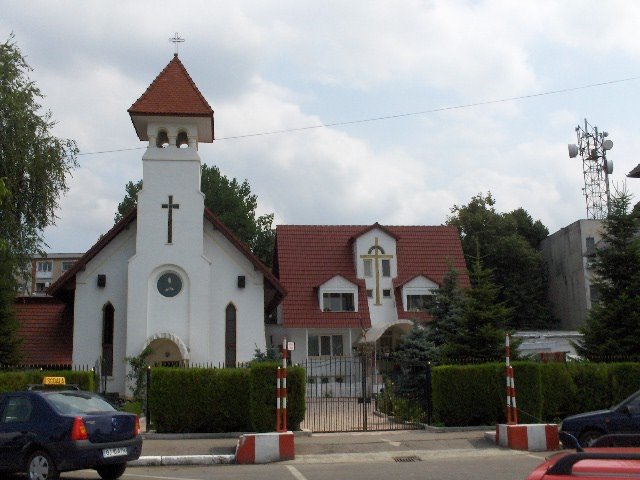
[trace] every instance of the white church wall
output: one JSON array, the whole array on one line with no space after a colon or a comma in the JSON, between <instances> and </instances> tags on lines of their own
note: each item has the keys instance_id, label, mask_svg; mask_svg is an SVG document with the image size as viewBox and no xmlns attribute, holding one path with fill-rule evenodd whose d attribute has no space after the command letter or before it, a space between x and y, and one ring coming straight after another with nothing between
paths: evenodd
<instances>
[{"instance_id":1,"label":"white church wall","mask_svg":"<svg viewBox=\"0 0 640 480\"><path fill-rule=\"evenodd\" d=\"M177 265L169 264L164 264L155 268L147 278L147 298L149 298L147 335L150 335L161 332L171 333L184 340L189 340L189 323L182 320L190 320L189 301L191 296L190 279L186 271ZM175 273L181 278L182 287L179 293L173 297L166 297L160 294L157 287L159 277L165 273Z\"/></svg>"},{"instance_id":2,"label":"white church wall","mask_svg":"<svg viewBox=\"0 0 640 480\"><path fill-rule=\"evenodd\" d=\"M120 233L87 264L84 270L77 273L76 280L76 299L74 304L73 363L77 365L94 365L101 355L102 350L103 308L109 301L114 306L114 331L113 376L108 380L107 391L123 391L125 382L125 360L126 354L125 345L127 314L127 262L135 253L135 245L136 229L134 223L129 228ZM106 276L106 287L98 287L97 278L98 274Z\"/></svg>"},{"instance_id":3,"label":"white church wall","mask_svg":"<svg viewBox=\"0 0 640 480\"><path fill-rule=\"evenodd\" d=\"M193 148L179 149L175 147L166 148L148 148L143 158L143 173L144 181L143 188L138 195L138 210L145 213L138 216L139 230L146 232L145 242L161 250L167 243L168 208L163 208L162 205L167 205L171 194L173 203L180 206L172 211L173 235L172 249L187 253L202 252L202 228L193 228L203 223L204 196L200 191L200 161L197 151Z\"/></svg>"},{"instance_id":4,"label":"white church wall","mask_svg":"<svg viewBox=\"0 0 640 480\"><path fill-rule=\"evenodd\" d=\"M202 300L208 298L210 286L210 261L203 256L202 238L204 199L199 189L200 173L200 161L196 148L177 148L173 146L165 148L149 147L143 157L143 188L138 195L138 219L137 254L129 261L129 327L127 333L127 352L129 356L139 355L149 340L160 334L177 339L187 346L188 358L182 359L197 362L211 361L207 339L209 335L208 304ZM164 273L176 273L182 282L182 291L172 297L163 296L158 289L158 281ZM173 205L171 224L171 240L169 236L169 202Z\"/></svg>"},{"instance_id":5,"label":"white church wall","mask_svg":"<svg viewBox=\"0 0 640 480\"><path fill-rule=\"evenodd\" d=\"M236 308L237 362L252 360L256 347L263 351L266 349L264 320L264 277L243 254L220 233L207 223L205 227L205 256L211 259L211 278L212 286L209 299L209 316L211 324L210 339L210 349L213 353L216 362L225 362L225 312L228 304L232 303ZM238 288L238 276L245 276L245 288Z\"/></svg>"}]
</instances>

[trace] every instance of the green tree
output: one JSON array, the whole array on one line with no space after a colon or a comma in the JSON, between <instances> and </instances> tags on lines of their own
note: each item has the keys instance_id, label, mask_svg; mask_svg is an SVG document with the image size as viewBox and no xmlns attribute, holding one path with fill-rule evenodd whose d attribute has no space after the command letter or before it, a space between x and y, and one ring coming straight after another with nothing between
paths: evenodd
<instances>
[{"instance_id":1,"label":"green tree","mask_svg":"<svg viewBox=\"0 0 640 480\"><path fill-rule=\"evenodd\" d=\"M470 271L471 288L465 290L464 314L461 318L456 332L441 349L441 355L446 358L468 358L497 359L504 353L505 330L513 311L499 300L499 288L493 281L493 273L482 264L481 258L478 254L474 259Z\"/></svg>"},{"instance_id":2,"label":"green tree","mask_svg":"<svg viewBox=\"0 0 640 480\"><path fill-rule=\"evenodd\" d=\"M142 180L137 181L139 182L134 183L131 181L128 182L125 187L126 194L122 202L119 203L114 219L114 223L116 223L122 219L127 213L137 205L137 195L142 188Z\"/></svg>"},{"instance_id":3,"label":"green tree","mask_svg":"<svg viewBox=\"0 0 640 480\"><path fill-rule=\"evenodd\" d=\"M471 271L474 254L478 246L484 255L483 259L485 267L492 271L495 282L499 289L498 300L514 311L508 327L518 329L546 328L554 325L547 299L547 277L545 261L538 249L540 241L548 235L548 229L539 221L534 221L526 211L520 208L508 213L499 213L495 208L495 201L491 194L474 196L467 205L459 206L455 205L451 210L452 215L447 219L447 224L456 226L459 230L468 267Z\"/></svg>"},{"instance_id":4,"label":"green tree","mask_svg":"<svg viewBox=\"0 0 640 480\"><path fill-rule=\"evenodd\" d=\"M428 310L432 317L432 321L430 325L430 336L441 357L443 345L444 346L453 341L458 333L459 326L463 319L466 299L464 293L459 286L458 281L459 274L457 270L450 268L444 275L442 284L439 288L435 290L433 300Z\"/></svg>"},{"instance_id":5,"label":"green tree","mask_svg":"<svg viewBox=\"0 0 640 480\"><path fill-rule=\"evenodd\" d=\"M438 351L432 339L428 329L414 323L412 328L402 339L400 344L394 353L394 359L407 363L414 363L416 362L425 363L429 361L436 361L438 357Z\"/></svg>"},{"instance_id":6,"label":"green tree","mask_svg":"<svg viewBox=\"0 0 640 480\"><path fill-rule=\"evenodd\" d=\"M272 225L274 218L273 214L257 215L257 196L251 193L250 185L246 179L241 183L234 178L230 180L215 166L209 167L205 163L202 167L201 182L201 190L205 196L205 206L210 210L242 241L248 246L250 250L268 266L272 266L272 258L275 239L275 232ZM116 222L137 204L137 195L142 187L142 180L135 183L130 182L125 186L126 193L125 197L119 205L115 218Z\"/></svg>"},{"instance_id":7,"label":"green tree","mask_svg":"<svg viewBox=\"0 0 640 480\"><path fill-rule=\"evenodd\" d=\"M274 215L270 214L258 216L256 212L257 206L257 196L251 193L250 185L246 179L241 183L234 178L230 180L219 171L218 167L203 165L201 190L205 196L205 206L211 210L233 233L249 247L254 254L270 267L272 266L272 257L275 238L275 232L272 226Z\"/></svg>"},{"instance_id":8,"label":"green tree","mask_svg":"<svg viewBox=\"0 0 640 480\"><path fill-rule=\"evenodd\" d=\"M15 358L16 344L11 333L15 322L11 306L7 306L7 302L12 303L17 289L16 276L19 272L26 277L30 276L29 261L32 256L41 252L45 244L42 235L44 228L55 223L55 212L59 205L59 197L67 191L67 176L77 165L77 147L73 141L60 139L52 135L53 122L51 111L41 112L40 101L44 96L28 76L31 69L11 35L8 40L0 44L0 175L4 180L4 197L0 207L0 243L2 247L0 294L3 304L0 308L0 344L5 359Z\"/></svg>"},{"instance_id":9,"label":"green tree","mask_svg":"<svg viewBox=\"0 0 640 480\"><path fill-rule=\"evenodd\" d=\"M584 337L582 345L577 349L580 354L590 359L599 359L613 356L640 357L640 276L640 219L630 212L631 196L625 189L616 193L612 198L608 217L603 222L602 240L597 250L594 265L595 279L594 284L598 292L599 300L593 304L585 325L582 330Z\"/></svg>"},{"instance_id":10,"label":"green tree","mask_svg":"<svg viewBox=\"0 0 640 480\"><path fill-rule=\"evenodd\" d=\"M16 331L18 327L18 323L13 310L13 305L16 293L17 293L16 284L13 280L14 268L13 264L14 260L9 256L5 241L0 238L0 352L0 364L15 364L20 360L19 349L20 342L16 335ZM4 185L4 179L0 177L0 207L4 198L8 196L9 192Z\"/></svg>"}]
</instances>

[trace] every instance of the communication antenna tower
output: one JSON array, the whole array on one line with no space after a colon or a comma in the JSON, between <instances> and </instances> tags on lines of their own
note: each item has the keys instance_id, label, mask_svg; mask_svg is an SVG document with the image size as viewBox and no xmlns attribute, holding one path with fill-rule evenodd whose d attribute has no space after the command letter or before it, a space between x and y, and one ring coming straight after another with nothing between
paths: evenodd
<instances>
[{"instance_id":1,"label":"communication antenna tower","mask_svg":"<svg viewBox=\"0 0 640 480\"><path fill-rule=\"evenodd\" d=\"M585 118L584 127L576 126L578 144L568 144L569 157L574 158L580 155L583 163L584 186L583 190L586 202L587 212L587 219L604 219L608 216L610 202L609 176L613 171L613 161L606 158L607 151L612 149L614 143L608 137L608 132L599 132L597 127L590 125Z\"/></svg>"}]
</instances>

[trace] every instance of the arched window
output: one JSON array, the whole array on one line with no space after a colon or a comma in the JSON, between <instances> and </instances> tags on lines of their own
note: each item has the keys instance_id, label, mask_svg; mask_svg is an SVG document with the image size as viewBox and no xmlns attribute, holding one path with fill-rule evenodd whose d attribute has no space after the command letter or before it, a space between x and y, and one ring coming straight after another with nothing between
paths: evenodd
<instances>
[{"instance_id":1,"label":"arched window","mask_svg":"<svg viewBox=\"0 0 640 480\"><path fill-rule=\"evenodd\" d=\"M188 143L188 137L186 132L182 131L178 134L176 141L176 146L179 148L186 148L189 146Z\"/></svg>"},{"instance_id":2,"label":"arched window","mask_svg":"<svg viewBox=\"0 0 640 480\"><path fill-rule=\"evenodd\" d=\"M115 310L111 303L107 303L103 308L103 312L102 347L102 376L109 376L113 375L113 354L114 332L114 324Z\"/></svg>"},{"instance_id":3,"label":"arched window","mask_svg":"<svg viewBox=\"0 0 640 480\"><path fill-rule=\"evenodd\" d=\"M236 340L237 342L236 333L236 307L231 303L226 307L225 318L225 366L232 368L236 366Z\"/></svg>"},{"instance_id":4,"label":"arched window","mask_svg":"<svg viewBox=\"0 0 640 480\"><path fill-rule=\"evenodd\" d=\"M169 145L169 141L168 136L166 131L162 130L158 132L156 142L156 147L161 148L165 148Z\"/></svg>"}]
</instances>

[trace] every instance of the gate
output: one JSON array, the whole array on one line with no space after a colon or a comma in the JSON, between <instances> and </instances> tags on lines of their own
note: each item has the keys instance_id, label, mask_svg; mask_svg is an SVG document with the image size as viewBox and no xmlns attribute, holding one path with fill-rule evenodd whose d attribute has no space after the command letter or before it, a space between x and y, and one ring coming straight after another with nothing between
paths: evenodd
<instances>
[{"instance_id":1,"label":"gate","mask_svg":"<svg viewBox=\"0 0 640 480\"><path fill-rule=\"evenodd\" d=\"M412 364L369 356L355 356L353 357L328 357L320 359L308 359L301 364L305 369L307 378L305 419L301 427L316 432L337 432L421 429L431 421L431 364Z\"/></svg>"}]
</instances>

